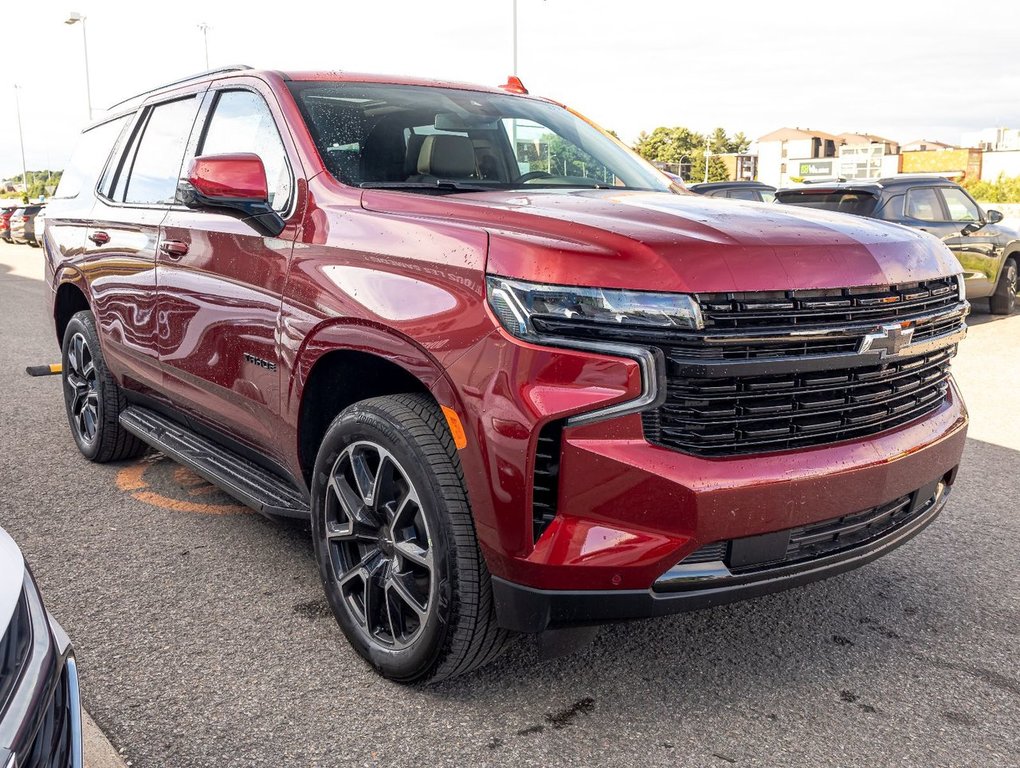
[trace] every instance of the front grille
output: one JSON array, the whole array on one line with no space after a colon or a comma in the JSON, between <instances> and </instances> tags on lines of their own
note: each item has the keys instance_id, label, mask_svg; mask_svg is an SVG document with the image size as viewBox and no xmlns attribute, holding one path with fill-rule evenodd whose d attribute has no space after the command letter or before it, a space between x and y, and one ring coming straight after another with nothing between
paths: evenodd
<instances>
[{"instance_id":1,"label":"front grille","mask_svg":"<svg viewBox=\"0 0 1020 768\"><path fill-rule=\"evenodd\" d=\"M676 361L667 362L666 398L662 405L642 414L647 439L656 444L696 455L710 457L781 450L829 443L869 435L912 421L938 408L947 396L949 367L955 346L929 354L869 366L748 376L690 377L679 375Z\"/></svg>"},{"instance_id":2,"label":"front grille","mask_svg":"<svg viewBox=\"0 0 1020 768\"><path fill-rule=\"evenodd\" d=\"M797 328L823 325L840 326L851 323L887 323L908 316L933 312L953 306L959 302L956 278L951 277L888 286L745 293L697 294L705 320L706 328L729 329Z\"/></svg>"},{"instance_id":3,"label":"front grille","mask_svg":"<svg viewBox=\"0 0 1020 768\"><path fill-rule=\"evenodd\" d=\"M537 440L533 481L533 537L536 542L552 522L555 517L557 509L559 472L563 423L558 421L548 423L541 429Z\"/></svg>"},{"instance_id":4,"label":"front grille","mask_svg":"<svg viewBox=\"0 0 1020 768\"><path fill-rule=\"evenodd\" d=\"M816 559L857 547L887 535L931 509L949 490L943 481L935 481L916 491L879 506L833 519L768 534L711 543L697 550L682 561L680 565L722 561L732 574L743 574Z\"/></svg>"},{"instance_id":5,"label":"front grille","mask_svg":"<svg viewBox=\"0 0 1020 768\"><path fill-rule=\"evenodd\" d=\"M41 724L27 753L23 755L19 752L19 768L70 768L72 764L73 737L72 730L71 708L74 704L71 694L68 668L65 666Z\"/></svg>"},{"instance_id":6,"label":"front grille","mask_svg":"<svg viewBox=\"0 0 1020 768\"><path fill-rule=\"evenodd\" d=\"M31 615L29 610L27 593L23 591L13 613L5 633L0 640L0 712L3 712L10 697L17 685L21 672L29 653L32 641Z\"/></svg>"}]
</instances>

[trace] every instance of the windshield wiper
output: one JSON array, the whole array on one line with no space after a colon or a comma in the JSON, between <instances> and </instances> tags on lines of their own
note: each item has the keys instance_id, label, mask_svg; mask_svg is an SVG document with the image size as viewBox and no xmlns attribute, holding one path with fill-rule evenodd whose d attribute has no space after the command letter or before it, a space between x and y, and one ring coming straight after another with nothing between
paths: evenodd
<instances>
[{"instance_id":1,"label":"windshield wiper","mask_svg":"<svg viewBox=\"0 0 1020 768\"><path fill-rule=\"evenodd\" d=\"M465 191L469 192L480 191L491 191L502 188L496 186L480 184L459 182L448 180L440 180L433 182L362 182L359 186L366 189L409 189Z\"/></svg>"}]
</instances>

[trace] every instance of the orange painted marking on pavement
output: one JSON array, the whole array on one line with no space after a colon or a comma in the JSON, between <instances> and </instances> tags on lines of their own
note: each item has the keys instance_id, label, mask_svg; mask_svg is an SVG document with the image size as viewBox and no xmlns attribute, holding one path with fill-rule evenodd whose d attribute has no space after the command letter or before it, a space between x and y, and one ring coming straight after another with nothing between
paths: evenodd
<instances>
[{"instance_id":1,"label":"orange painted marking on pavement","mask_svg":"<svg viewBox=\"0 0 1020 768\"><path fill-rule=\"evenodd\" d=\"M171 461L160 455L142 458L138 463L121 469L116 476L117 487L134 498L147 504L171 511L220 516L252 513L247 507L237 504L214 504L175 498L163 494L154 489L144 475L162 462ZM194 497L216 492L216 488L186 468L178 466L172 473L173 481L190 496Z\"/></svg>"}]
</instances>

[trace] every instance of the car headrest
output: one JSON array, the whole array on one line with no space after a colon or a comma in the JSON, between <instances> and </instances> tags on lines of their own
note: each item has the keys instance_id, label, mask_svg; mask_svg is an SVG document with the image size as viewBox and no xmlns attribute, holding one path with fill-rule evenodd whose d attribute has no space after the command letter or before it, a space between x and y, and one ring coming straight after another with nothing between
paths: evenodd
<instances>
[{"instance_id":1,"label":"car headrest","mask_svg":"<svg viewBox=\"0 0 1020 768\"><path fill-rule=\"evenodd\" d=\"M445 134L434 134L426 137L420 150L417 169L419 174L447 178L464 178L475 177L477 173L474 145L469 137Z\"/></svg>"}]
</instances>

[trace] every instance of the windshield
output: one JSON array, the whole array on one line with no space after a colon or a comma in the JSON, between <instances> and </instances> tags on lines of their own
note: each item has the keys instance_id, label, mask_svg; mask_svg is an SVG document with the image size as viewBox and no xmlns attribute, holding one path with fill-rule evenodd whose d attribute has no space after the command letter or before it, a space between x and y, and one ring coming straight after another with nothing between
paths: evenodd
<instances>
[{"instance_id":1,"label":"windshield","mask_svg":"<svg viewBox=\"0 0 1020 768\"><path fill-rule=\"evenodd\" d=\"M864 216L870 216L874 211L877 199L872 193L858 191L798 191L782 191L778 197L778 201L783 204L808 208L830 210Z\"/></svg>"},{"instance_id":2,"label":"windshield","mask_svg":"<svg viewBox=\"0 0 1020 768\"><path fill-rule=\"evenodd\" d=\"M562 107L530 98L464 90L403 85L304 81L289 83L328 171L340 181L351 186L404 188L423 191L445 191L547 187L619 188L670 191L669 181L641 159L595 127Z\"/></svg>"}]
</instances>

